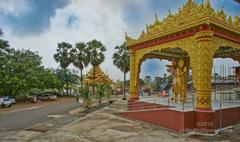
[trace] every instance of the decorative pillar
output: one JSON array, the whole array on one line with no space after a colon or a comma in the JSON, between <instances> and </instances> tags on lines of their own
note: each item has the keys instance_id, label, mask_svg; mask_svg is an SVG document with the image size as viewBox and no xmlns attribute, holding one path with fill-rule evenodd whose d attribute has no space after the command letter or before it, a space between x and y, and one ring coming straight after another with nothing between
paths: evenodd
<instances>
[{"instance_id":1,"label":"decorative pillar","mask_svg":"<svg viewBox=\"0 0 240 142\"><path fill-rule=\"evenodd\" d=\"M139 86L138 79L139 81L138 72L139 68L137 67L140 65L136 65L139 63L136 60L135 55L136 57L135 51L131 50L130 53L130 93L129 100L135 100L139 98Z\"/></svg>"},{"instance_id":2,"label":"decorative pillar","mask_svg":"<svg viewBox=\"0 0 240 142\"><path fill-rule=\"evenodd\" d=\"M211 76L212 72L213 60L214 51L215 52L213 44L213 32L211 31L203 31L195 34L196 46L195 48L194 46L194 51L195 52L190 55L190 60L192 69L193 81L193 85L196 92L196 102L195 109L198 110L211 110L211 82L212 78Z\"/></svg>"}]
</instances>

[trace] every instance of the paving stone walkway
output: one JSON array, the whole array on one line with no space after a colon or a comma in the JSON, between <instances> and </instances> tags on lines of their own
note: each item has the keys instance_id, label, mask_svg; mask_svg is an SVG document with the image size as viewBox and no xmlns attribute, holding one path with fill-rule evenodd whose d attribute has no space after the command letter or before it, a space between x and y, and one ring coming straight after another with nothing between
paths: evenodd
<instances>
[{"instance_id":1,"label":"paving stone walkway","mask_svg":"<svg viewBox=\"0 0 240 142\"><path fill-rule=\"evenodd\" d=\"M116 102L109 106L96 111L90 113L83 117L66 115L66 116L58 118L54 121L52 120L53 125L62 125L57 127L52 128L47 131L43 132L37 131L20 131L12 132L0 133L0 141L9 142L15 141L20 142L176 142L174 141L181 142L187 141L191 142L208 141L208 140L215 141L214 140L223 142L240 140L239 132L230 133L234 135L234 139L232 139L227 135L223 137L200 137L196 136L188 137L180 135L177 133L172 132L153 125L137 121L129 120L118 116L117 113L123 109L123 102L119 101L121 102ZM72 122L69 122L67 119L68 116ZM60 121L67 121L69 123L64 123ZM55 123L59 120L59 124ZM47 122L50 126L51 122Z\"/></svg>"}]
</instances>

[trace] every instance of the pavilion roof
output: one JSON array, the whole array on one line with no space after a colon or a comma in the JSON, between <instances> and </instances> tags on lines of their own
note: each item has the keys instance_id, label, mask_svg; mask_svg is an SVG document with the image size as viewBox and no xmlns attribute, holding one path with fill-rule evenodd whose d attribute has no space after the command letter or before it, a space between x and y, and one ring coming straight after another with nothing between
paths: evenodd
<instances>
[{"instance_id":1,"label":"pavilion roof","mask_svg":"<svg viewBox=\"0 0 240 142\"><path fill-rule=\"evenodd\" d=\"M240 17L238 16L234 17L234 20L231 16L227 17L225 13L223 8L217 11L213 9L211 5L209 0L208 0L204 3L199 4L196 2L192 0L188 0L174 15L169 9L169 12L167 16L162 20L164 21L159 21L157 15L155 15L155 19L153 24L147 25L146 26L146 31L143 30L139 38L135 39L132 38L126 34L126 47L131 47L138 44L161 37L162 37L180 32L189 29L205 24L209 25L212 24L217 26L218 27L225 29L230 32L240 35Z\"/></svg>"}]
</instances>

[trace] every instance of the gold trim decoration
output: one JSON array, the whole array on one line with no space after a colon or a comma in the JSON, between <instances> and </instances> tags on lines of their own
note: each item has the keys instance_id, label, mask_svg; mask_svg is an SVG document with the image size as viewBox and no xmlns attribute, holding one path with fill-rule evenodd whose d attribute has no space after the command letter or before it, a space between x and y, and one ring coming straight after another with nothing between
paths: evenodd
<instances>
[{"instance_id":1,"label":"gold trim decoration","mask_svg":"<svg viewBox=\"0 0 240 142\"><path fill-rule=\"evenodd\" d=\"M205 3L199 4L192 0L188 0L178 11L177 13L173 14L169 11L168 15L162 20L164 21L159 21L156 14L155 15L155 19L153 23L154 24L146 25L146 33L143 31L139 37L138 39L134 39L128 36L126 36L126 47L131 47L134 45L153 39L167 35L175 33L198 26L205 24L209 25L211 24L216 25L227 30L237 34L240 34L240 17L238 16L234 17L234 21L231 16L227 17L222 7L221 10L215 11L212 7L209 0L206 1Z\"/></svg>"}]
</instances>

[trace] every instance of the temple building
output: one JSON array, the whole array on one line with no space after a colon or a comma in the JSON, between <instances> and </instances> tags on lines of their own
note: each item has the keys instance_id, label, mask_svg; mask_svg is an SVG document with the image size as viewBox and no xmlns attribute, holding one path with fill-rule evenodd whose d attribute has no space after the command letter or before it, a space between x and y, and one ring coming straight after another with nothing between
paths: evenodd
<instances>
[{"instance_id":1,"label":"temple building","mask_svg":"<svg viewBox=\"0 0 240 142\"><path fill-rule=\"evenodd\" d=\"M107 74L103 72L99 66L96 66L95 69L95 80L97 84L112 84L112 80L110 78ZM92 68L86 75L84 78L85 83L88 84L93 84L94 80L94 68Z\"/></svg>"}]
</instances>

